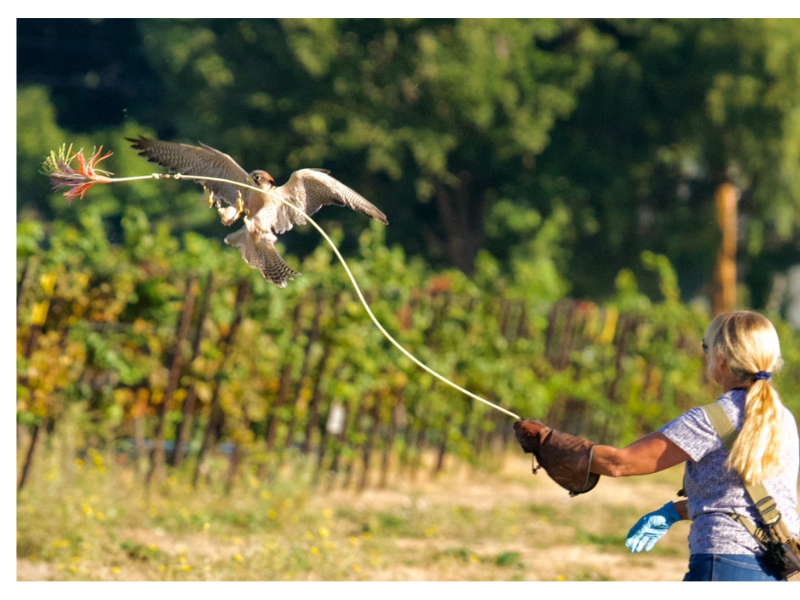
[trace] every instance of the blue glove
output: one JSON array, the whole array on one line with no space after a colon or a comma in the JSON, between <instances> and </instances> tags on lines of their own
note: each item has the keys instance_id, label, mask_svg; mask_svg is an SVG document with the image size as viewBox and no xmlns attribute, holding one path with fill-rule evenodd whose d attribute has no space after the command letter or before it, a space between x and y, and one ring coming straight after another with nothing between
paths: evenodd
<instances>
[{"instance_id":1,"label":"blue glove","mask_svg":"<svg viewBox=\"0 0 800 600\"><path fill-rule=\"evenodd\" d=\"M674 523L682 519L675 507L673 502L669 502L656 511L649 513L641 518L628 533L625 546L630 548L631 552L650 551L658 540L663 536Z\"/></svg>"}]
</instances>

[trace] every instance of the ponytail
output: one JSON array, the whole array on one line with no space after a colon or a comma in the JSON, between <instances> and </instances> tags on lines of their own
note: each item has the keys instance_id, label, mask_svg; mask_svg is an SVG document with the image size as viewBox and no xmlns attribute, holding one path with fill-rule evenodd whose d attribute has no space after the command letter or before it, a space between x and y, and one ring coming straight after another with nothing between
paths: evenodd
<instances>
[{"instance_id":1,"label":"ponytail","mask_svg":"<svg viewBox=\"0 0 800 600\"><path fill-rule=\"evenodd\" d=\"M759 483L775 475L781 470L782 429L783 406L776 391L768 381L760 380L753 383L747 391L743 424L742 428L730 452L726 463L727 467L739 473L747 484Z\"/></svg>"},{"instance_id":2,"label":"ponytail","mask_svg":"<svg viewBox=\"0 0 800 600\"><path fill-rule=\"evenodd\" d=\"M783 405L777 392L770 382L771 374L778 371L782 365L778 336L771 322L759 314L747 311L738 311L717 316L707 330L705 339L710 349L718 355L724 356L732 373L747 389L742 428L728 456L726 466L739 473L747 484L760 483L780 472L783 443Z\"/></svg>"}]
</instances>

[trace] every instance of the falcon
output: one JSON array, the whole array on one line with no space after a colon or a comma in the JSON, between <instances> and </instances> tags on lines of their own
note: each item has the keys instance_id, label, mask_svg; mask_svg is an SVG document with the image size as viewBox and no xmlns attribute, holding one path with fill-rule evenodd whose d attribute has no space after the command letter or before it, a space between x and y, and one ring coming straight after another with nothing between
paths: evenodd
<instances>
[{"instance_id":1,"label":"falcon","mask_svg":"<svg viewBox=\"0 0 800 600\"><path fill-rule=\"evenodd\" d=\"M275 249L277 236L307 222L305 215L312 215L325 205L345 206L387 225L388 221L384 213L356 192L329 175L329 171L308 168L295 171L284 185L276 187L272 176L264 170L256 170L248 173L228 155L202 143L199 147L180 143L149 139L140 135L138 139L127 138L140 155L174 173L221 178L257 187L261 192L229 183L200 179L194 180L203 186L209 205L217 210L224 225L230 226L244 214L244 227L224 238L226 243L239 249L243 258L251 268L258 269L266 279L282 288L298 273L289 267ZM297 211L283 203L279 197L302 211Z\"/></svg>"}]
</instances>

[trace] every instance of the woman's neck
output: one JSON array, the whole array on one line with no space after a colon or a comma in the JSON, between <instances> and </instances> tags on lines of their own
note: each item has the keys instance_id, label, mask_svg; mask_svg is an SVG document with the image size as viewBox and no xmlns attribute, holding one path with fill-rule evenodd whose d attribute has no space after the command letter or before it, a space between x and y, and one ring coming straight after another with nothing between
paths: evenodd
<instances>
[{"instance_id":1,"label":"woman's neck","mask_svg":"<svg viewBox=\"0 0 800 600\"><path fill-rule=\"evenodd\" d=\"M724 368L721 373L719 373L718 383L723 387L724 393L726 393L734 389L747 387L746 383L741 381L734 375L730 369Z\"/></svg>"}]
</instances>

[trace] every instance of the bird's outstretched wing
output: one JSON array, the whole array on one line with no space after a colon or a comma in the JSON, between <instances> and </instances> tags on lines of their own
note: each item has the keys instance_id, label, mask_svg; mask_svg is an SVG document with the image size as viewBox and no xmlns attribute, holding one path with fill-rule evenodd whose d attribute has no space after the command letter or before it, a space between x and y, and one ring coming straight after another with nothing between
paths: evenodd
<instances>
[{"instance_id":1,"label":"bird's outstretched wing","mask_svg":"<svg viewBox=\"0 0 800 600\"><path fill-rule=\"evenodd\" d=\"M148 139L140 135L138 139L126 138L139 153L150 161L167 168L174 173L222 178L244 183L248 183L248 173L228 155L203 144L199 147L173 142ZM194 180L213 193L215 199L224 201L235 207L239 193L246 195L247 189L227 183L202 180Z\"/></svg>"},{"instance_id":2,"label":"bird's outstretched wing","mask_svg":"<svg viewBox=\"0 0 800 600\"><path fill-rule=\"evenodd\" d=\"M287 183L271 192L276 193L308 215L312 215L325 205L345 206L387 225L388 221L384 213L356 192L321 170L313 169L302 169L293 173ZM292 228L294 224L301 225L306 223L305 216L282 203L277 208L277 215L273 228L276 234L280 234Z\"/></svg>"},{"instance_id":3,"label":"bird's outstretched wing","mask_svg":"<svg viewBox=\"0 0 800 600\"><path fill-rule=\"evenodd\" d=\"M301 275L289 267L275 249L274 244L266 235L257 236L251 233L244 227L224 238L225 243L238 248L243 258L251 268L258 269L267 280L283 288L287 286L287 279L291 280L296 275Z\"/></svg>"}]
</instances>

